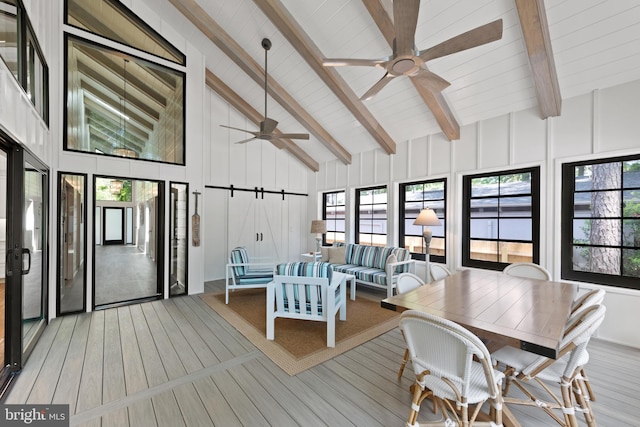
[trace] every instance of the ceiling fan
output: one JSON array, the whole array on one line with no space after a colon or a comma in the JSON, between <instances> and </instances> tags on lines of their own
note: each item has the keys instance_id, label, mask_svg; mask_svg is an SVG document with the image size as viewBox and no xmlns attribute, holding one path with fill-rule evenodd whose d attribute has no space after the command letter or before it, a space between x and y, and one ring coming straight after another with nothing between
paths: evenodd
<instances>
[{"instance_id":1,"label":"ceiling fan","mask_svg":"<svg viewBox=\"0 0 640 427\"><path fill-rule=\"evenodd\" d=\"M429 60L445 56L495 41L501 39L503 26L502 18L458 35L426 50L416 50L415 45L415 38L420 0L393 0L393 7L395 35L392 56L380 59L323 59L323 66L365 66L376 67L386 70L385 75L377 82L362 96L361 100L371 99L393 79L400 76L408 76L432 92L441 92L450 85L448 81L422 66Z\"/></svg>"},{"instance_id":2,"label":"ceiling fan","mask_svg":"<svg viewBox=\"0 0 640 427\"><path fill-rule=\"evenodd\" d=\"M300 139L309 140L309 134L303 133L281 133L275 134L273 133L278 125L277 121L272 119L267 116L267 51L271 48L272 44L268 38L264 38L261 43L261 44L265 51L265 63L264 72L265 76L264 81L264 98L265 107L264 120L260 122L260 131L249 131L244 129L223 125L219 125L222 127L241 131L249 133L253 135L253 137L236 142L236 144L246 143L256 139L260 139L269 141L275 139Z\"/></svg>"}]
</instances>

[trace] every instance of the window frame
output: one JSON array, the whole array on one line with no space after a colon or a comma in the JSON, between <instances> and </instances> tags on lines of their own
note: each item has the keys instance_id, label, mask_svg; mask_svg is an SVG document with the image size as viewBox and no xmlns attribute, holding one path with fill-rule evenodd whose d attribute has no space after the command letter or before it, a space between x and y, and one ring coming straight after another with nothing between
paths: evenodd
<instances>
[{"instance_id":1,"label":"window frame","mask_svg":"<svg viewBox=\"0 0 640 427\"><path fill-rule=\"evenodd\" d=\"M501 239L498 233L496 239L480 239L486 241L504 242L527 243L532 243L532 262L538 264L540 259L540 166L533 166L524 168L494 171L462 176L463 218L462 223L462 266L501 271L510 264L506 262L471 259L471 241L476 239L471 239L471 199L472 181L477 178L496 177L525 173L531 173L530 189L531 205L531 241L511 239ZM492 198L515 197L510 194L501 196L499 192L494 196L483 196L475 199L491 197ZM496 213L496 219L502 218L498 209Z\"/></svg>"},{"instance_id":2,"label":"window frame","mask_svg":"<svg viewBox=\"0 0 640 427\"><path fill-rule=\"evenodd\" d=\"M374 246L366 243L361 243L359 239L360 237L360 215L361 197L361 193L365 191L372 191L384 189L387 193L387 200L385 204L385 214L386 228L387 232L383 233L369 233L372 235L376 235L385 236L385 246L389 245L388 235L388 231L389 195L389 188L385 185L380 186L366 187L356 189L355 194L356 203L355 204L355 235L354 239L356 244L364 245L369 246ZM371 206L380 205L372 203Z\"/></svg>"},{"instance_id":3,"label":"window frame","mask_svg":"<svg viewBox=\"0 0 640 427\"><path fill-rule=\"evenodd\" d=\"M423 241L422 235L407 235L405 229L406 211L406 187L416 185L438 183L443 183L443 199L422 199L422 209L430 207L428 202L432 202L442 200L444 216L437 215L443 223L445 227L443 236L435 236L444 240L444 256L430 253L430 262L434 262L446 264L447 260L447 240L446 236L447 206L447 178L439 178L403 183L399 183L399 206L398 210L399 214L399 247L405 247L405 238L408 236L418 237ZM419 253L411 252L412 259L423 260L426 258L424 253ZM411 202L420 202L419 200Z\"/></svg>"},{"instance_id":4,"label":"window frame","mask_svg":"<svg viewBox=\"0 0 640 427\"><path fill-rule=\"evenodd\" d=\"M344 206L344 216L342 219L344 220L345 230L343 231L344 237L344 243L347 239L346 231L347 226L346 219L347 210L346 201L346 190L337 190L339 191L324 192L322 196L323 205L322 210L322 219L325 221L327 232L322 235L322 244L327 246L327 235L330 233L334 233L334 242L336 242L335 237L335 233L340 232L335 229L335 223L338 219L331 220L327 219L327 207L329 206L327 203L327 197L328 195L344 193L344 205L334 204L336 205L329 205L332 207ZM331 227L333 221L334 228Z\"/></svg>"},{"instance_id":5,"label":"window frame","mask_svg":"<svg viewBox=\"0 0 640 427\"><path fill-rule=\"evenodd\" d=\"M49 98L49 68L30 20L22 0L15 0L16 11L17 49L17 75L11 73L44 123L49 127L49 115L50 111ZM31 47L33 55L37 57L42 68L42 75L41 86L39 86L35 80L31 82L32 86L41 88L40 97L36 97L36 93L30 93L29 80L30 72L32 72L32 63L29 63L28 47ZM0 56L5 65L10 71L10 69L4 57Z\"/></svg>"},{"instance_id":6,"label":"window frame","mask_svg":"<svg viewBox=\"0 0 640 427\"><path fill-rule=\"evenodd\" d=\"M575 167L588 166L609 163L622 162L633 160L640 160L640 154L602 158L566 163L562 163L561 204L561 279L606 285L630 289L640 289L640 279L636 277L601 273L575 270L573 268L573 251L574 243L573 222L575 218L574 200L575 192ZM640 249L640 247L629 246L624 244L624 239L620 240L620 245L608 246L622 249ZM613 190L621 192L640 189L635 187L627 188L621 182L621 187L616 189L605 189L609 191ZM625 217L622 208L624 204L624 197L621 197L621 213L620 220L624 221ZM581 246L596 247L600 245L588 244L577 244ZM624 259L621 255L621 264Z\"/></svg>"}]
</instances>

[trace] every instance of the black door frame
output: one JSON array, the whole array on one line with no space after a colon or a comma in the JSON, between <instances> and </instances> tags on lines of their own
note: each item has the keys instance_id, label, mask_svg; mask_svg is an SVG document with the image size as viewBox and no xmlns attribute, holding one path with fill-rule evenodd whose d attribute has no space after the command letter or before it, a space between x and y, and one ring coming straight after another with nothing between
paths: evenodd
<instances>
[{"instance_id":1,"label":"black door frame","mask_svg":"<svg viewBox=\"0 0 640 427\"><path fill-rule=\"evenodd\" d=\"M48 323L48 257L49 185L48 168L32 154L0 129L0 148L7 154L7 208L6 247L7 251L5 273L5 362L0 371L0 402L4 401L6 393L28 357L44 328L42 327L32 341L33 345L23 351L22 316L22 288L24 208L24 169L26 161L46 172L43 188L42 210L43 214L43 224L42 233L43 237L42 272L42 295L44 324Z\"/></svg>"}]
</instances>

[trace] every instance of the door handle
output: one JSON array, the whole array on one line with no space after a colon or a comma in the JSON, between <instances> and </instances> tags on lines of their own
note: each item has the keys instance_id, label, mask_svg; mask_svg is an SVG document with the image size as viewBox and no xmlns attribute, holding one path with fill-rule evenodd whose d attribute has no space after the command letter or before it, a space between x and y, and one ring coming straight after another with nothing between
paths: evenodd
<instances>
[{"instance_id":1,"label":"door handle","mask_svg":"<svg viewBox=\"0 0 640 427\"><path fill-rule=\"evenodd\" d=\"M31 253L29 249L27 248L23 248L22 251L22 268L23 266L21 273L22 275L26 275L29 274L31 266ZM27 264L27 268L25 271L24 266L24 257L25 253L28 257L27 260L28 260Z\"/></svg>"},{"instance_id":2,"label":"door handle","mask_svg":"<svg viewBox=\"0 0 640 427\"><path fill-rule=\"evenodd\" d=\"M256 241L259 241L259 233L256 233Z\"/></svg>"},{"instance_id":3,"label":"door handle","mask_svg":"<svg viewBox=\"0 0 640 427\"><path fill-rule=\"evenodd\" d=\"M9 249L6 253L5 261L6 269L6 276L11 276L13 275L12 262L13 249Z\"/></svg>"},{"instance_id":4,"label":"door handle","mask_svg":"<svg viewBox=\"0 0 640 427\"><path fill-rule=\"evenodd\" d=\"M263 241L263 233L260 233L260 241Z\"/></svg>"}]
</instances>

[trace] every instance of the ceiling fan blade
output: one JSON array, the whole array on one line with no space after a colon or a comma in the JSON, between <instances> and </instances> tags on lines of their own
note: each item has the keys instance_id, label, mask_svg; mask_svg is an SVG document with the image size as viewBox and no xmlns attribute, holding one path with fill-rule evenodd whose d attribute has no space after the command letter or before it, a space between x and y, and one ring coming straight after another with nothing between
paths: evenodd
<instances>
[{"instance_id":1,"label":"ceiling fan blade","mask_svg":"<svg viewBox=\"0 0 640 427\"><path fill-rule=\"evenodd\" d=\"M273 135L274 137L282 139L299 139L308 140L309 138L309 134L303 133L282 133L284 134L279 134Z\"/></svg>"},{"instance_id":2,"label":"ceiling fan blade","mask_svg":"<svg viewBox=\"0 0 640 427\"><path fill-rule=\"evenodd\" d=\"M255 136L257 132L251 131L244 129L229 126L223 125L219 125L222 127L231 129L241 131L252 134Z\"/></svg>"},{"instance_id":3,"label":"ceiling fan blade","mask_svg":"<svg viewBox=\"0 0 640 427\"><path fill-rule=\"evenodd\" d=\"M257 135L256 137L255 135L254 137L239 141L235 142L235 144L242 144L258 139Z\"/></svg>"},{"instance_id":4,"label":"ceiling fan blade","mask_svg":"<svg viewBox=\"0 0 640 427\"><path fill-rule=\"evenodd\" d=\"M398 56L405 55L413 56L415 44L415 33L417 25L420 0L394 0L393 5L394 22L396 45L396 53Z\"/></svg>"},{"instance_id":5,"label":"ceiling fan blade","mask_svg":"<svg viewBox=\"0 0 640 427\"><path fill-rule=\"evenodd\" d=\"M451 86L449 82L436 74L430 71L423 69L421 69L417 75L411 76L411 79L416 80L417 82L431 91L435 93L441 92L449 86Z\"/></svg>"},{"instance_id":6,"label":"ceiling fan blade","mask_svg":"<svg viewBox=\"0 0 640 427\"><path fill-rule=\"evenodd\" d=\"M418 56L425 61L441 57L472 48L498 40L502 38L503 24L502 18L471 30L449 39L437 45L418 53Z\"/></svg>"},{"instance_id":7,"label":"ceiling fan blade","mask_svg":"<svg viewBox=\"0 0 640 427\"><path fill-rule=\"evenodd\" d=\"M382 66L388 61L385 59L360 59L338 58L333 58L329 59L322 59L323 66L369 66L373 67Z\"/></svg>"},{"instance_id":8,"label":"ceiling fan blade","mask_svg":"<svg viewBox=\"0 0 640 427\"><path fill-rule=\"evenodd\" d=\"M383 88L396 76L386 73L383 77L370 88L360 99L363 100L368 100L372 98Z\"/></svg>"},{"instance_id":9,"label":"ceiling fan blade","mask_svg":"<svg viewBox=\"0 0 640 427\"><path fill-rule=\"evenodd\" d=\"M260 134L271 134L276 128L278 124L278 121L276 121L267 117L260 123Z\"/></svg>"}]
</instances>

